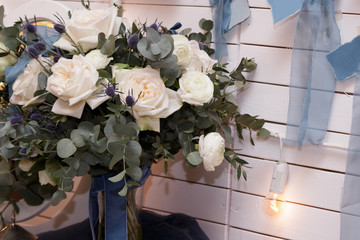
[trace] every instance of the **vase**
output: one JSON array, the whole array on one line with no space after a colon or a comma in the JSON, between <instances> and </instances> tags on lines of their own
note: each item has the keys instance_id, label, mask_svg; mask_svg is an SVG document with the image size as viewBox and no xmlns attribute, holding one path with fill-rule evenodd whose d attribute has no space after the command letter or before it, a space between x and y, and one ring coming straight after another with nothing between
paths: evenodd
<instances>
[{"instance_id":1,"label":"vase","mask_svg":"<svg viewBox=\"0 0 360 240\"><path fill-rule=\"evenodd\" d=\"M129 189L126 197L127 225L127 230L128 236L127 240L142 240L142 230L141 225L139 221L139 212L141 209L142 196L143 192L143 187L139 187L137 188ZM107 240L105 237L105 197L104 192L101 192L100 201L99 200L100 206L100 216L98 228L98 240ZM137 203L137 198L139 203Z\"/></svg>"}]
</instances>

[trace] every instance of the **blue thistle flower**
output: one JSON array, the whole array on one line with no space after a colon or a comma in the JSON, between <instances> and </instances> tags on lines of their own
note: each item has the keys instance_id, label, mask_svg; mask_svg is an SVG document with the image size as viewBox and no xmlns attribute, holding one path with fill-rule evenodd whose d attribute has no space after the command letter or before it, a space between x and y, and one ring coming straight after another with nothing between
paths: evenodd
<instances>
[{"instance_id":1,"label":"blue thistle flower","mask_svg":"<svg viewBox=\"0 0 360 240\"><path fill-rule=\"evenodd\" d=\"M137 47L137 45L139 41L139 34L134 34L130 35L130 36L127 41L129 47L133 48L134 49L138 48Z\"/></svg>"},{"instance_id":2,"label":"blue thistle flower","mask_svg":"<svg viewBox=\"0 0 360 240\"><path fill-rule=\"evenodd\" d=\"M62 34L66 32L66 29L64 25L60 24L56 24L55 23L54 28L59 34Z\"/></svg>"},{"instance_id":3,"label":"blue thistle flower","mask_svg":"<svg viewBox=\"0 0 360 240\"><path fill-rule=\"evenodd\" d=\"M39 123L40 122L44 119L43 115L39 113L32 113L29 118L31 120L35 121Z\"/></svg>"},{"instance_id":4,"label":"blue thistle flower","mask_svg":"<svg viewBox=\"0 0 360 240\"><path fill-rule=\"evenodd\" d=\"M28 47L28 50L27 50L30 57L35 59L38 58L39 54L39 52L37 48L33 46Z\"/></svg>"},{"instance_id":5,"label":"blue thistle flower","mask_svg":"<svg viewBox=\"0 0 360 240\"><path fill-rule=\"evenodd\" d=\"M11 124L13 125L17 124L21 124L25 122L24 121L23 116L22 116L18 114L11 116L10 121Z\"/></svg>"},{"instance_id":6,"label":"blue thistle flower","mask_svg":"<svg viewBox=\"0 0 360 240\"><path fill-rule=\"evenodd\" d=\"M105 92L105 94L108 96L113 98L115 96L116 90L114 86L115 85L110 84L106 87Z\"/></svg>"},{"instance_id":7,"label":"blue thistle flower","mask_svg":"<svg viewBox=\"0 0 360 240\"><path fill-rule=\"evenodd\" d=\"M42 51L46 49L46 45L42 42L37 42L35 43L34 44L35 49L36 48L40 51Z\"/></svg>"},{"instance_id":8,"label":"blue thistle flower","mask_svg":"<svg viewBox=\"0 0 360 240\"><path fill-rule=\"evenodd\" d=\"M125 101L125 105L129 106L127 107L132 107L136 104L139 99L141 94L143 93L141 92L139 93L137 97L137 99L135 99L133 94L133 90L132 88L130 92L130 89L128 92L128 96L126 96Z\"/></svg>"},{"instance_id":9,"label":"blue thistle flower","mask_svg":"<svg viewBox=\"0 0 360 240\"><path fill-rule=\"evenodd\" d=\"M22 148L19 150L19 154L22 155L26 155L27 148Z\"/></svg>"},{"instance_id":10,"label":"blue thistle flower","mask_svg":"<svg viewBox=\"0 0 360 240\"><path fill-rule=\"evenodd\" d=\"M28 32L33 33L35 33L37 29L36 27L37 26L30 23L27 23L25 26L25 28Z\"/></svg>"},{"instance_id":11,"label":"blue thistle flower","mask_svg":"<svg viewBox=\"0 0 360 240\"><path fill-rule=\"evenodd\" d=\"M58 62L61 57L60 55L55 55L53 58L53 60L56 64Z\"/></svg>"}]
</instances>

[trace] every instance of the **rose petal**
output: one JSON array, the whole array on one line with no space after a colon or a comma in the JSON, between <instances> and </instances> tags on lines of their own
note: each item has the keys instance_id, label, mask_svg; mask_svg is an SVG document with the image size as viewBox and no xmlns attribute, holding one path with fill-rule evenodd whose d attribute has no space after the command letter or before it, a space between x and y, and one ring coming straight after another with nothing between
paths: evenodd
<instances>
[{"instance_id":1,"label":"rose petal","mask_svg":"<svg viewBox=\"0 0 360 240\"><path fill-rule=\"evenodd\" d=\"M144 131L145 130L149 130L153 131L160 132L160 118L153 118L145 117L141 117L137 119L136 118L136 122L140 130Z\"/></svg>"},{"instance_id":2,"label":"rose petal","mask_svg":"<svg viewBox=\"0 0 360 240\"><path fill-rule=\"evenodd\" d=\"M69 103L60 99L57 99L54 104L52 108L52 112L53 112L56 114L70 116L77 118L81 118L82 113L85 105L85 101L78 102L78 103L71 106L70 107Z\"/></svg>"}]
</instances>

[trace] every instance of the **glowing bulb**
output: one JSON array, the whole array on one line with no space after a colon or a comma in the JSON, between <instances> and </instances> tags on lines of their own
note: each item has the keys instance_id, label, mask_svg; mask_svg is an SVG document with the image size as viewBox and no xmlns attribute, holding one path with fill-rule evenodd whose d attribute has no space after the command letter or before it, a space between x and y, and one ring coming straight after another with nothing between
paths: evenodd
<instances>
[{"instance_id":1,"label":"glowing bulb","mask_svg":"<svg viewBox=\"0 0 360 240\"><path fill-rule=\"evenodd\" d=\"M274 216L282 213L284 210L286 203L286 201L280 199L279 196L280 198L279 194L271 192L270 192L263 201L263 209L267 215L272 216Z\"/></svg>"}]
</instances>

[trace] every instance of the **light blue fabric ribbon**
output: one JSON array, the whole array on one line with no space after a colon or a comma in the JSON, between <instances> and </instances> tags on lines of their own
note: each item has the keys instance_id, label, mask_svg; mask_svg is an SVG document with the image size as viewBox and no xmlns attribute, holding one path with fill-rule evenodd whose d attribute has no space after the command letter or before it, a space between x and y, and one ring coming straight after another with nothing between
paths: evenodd
<instances>
[{"instance_id":1,"label":"light blue fabric ribbon","mask_svg":"<svg viewBox=\"0 0 360 240\"><path fill-rule=\"evenodd\" d=\"M293 15L301 9L303 4L304 0L268 0L269 5L270 4L272 12L274 24L275 24Z\"/></svg>"},{"instance_id":2,"label":"light blue fabric ribbon","mask_svg":"<svg viewBox=\"0 0 360 240\"><path fill-rule=\"evenodd\" d=\"M250 15L250 9L248 4L248 0L210 0L210 5L214 10L214 31L215 51L215 59L219 59L223 56L228 56L228 54L225 35L224 34L237 24L242 22L247 19Z\"/></svg>"},{"instance_id":3,"label":"light blue fabric ribbon","mask_svg":"<svg viewBox=\"0 0 360 240\"><path fill-rule=\"evenodd\" d=\"M18 61L15 65L6 67L4 71L5 75L5 83L8 84L9 88L9 96L10 98L13 92L12 87L12 86L15 81L19 75L23 73L25 68L29 62L33 59L26 53L28 52L23 52L23 53ZM57 41L60 37L60 34L53 29L53 28L42 26L37 26L37 34L43 38L52 48L52 44ZM41 55L47 52L47 50L45 50L39 53Z\"/></svg>"},{"instance_id":4,"label":"light blue fabric ribbon","mask_svg":"<svg viewBox=\"0 0 360 240\"><path fill-rule=\"evenodd\" d=\"M296 33L293 48L290 87L290 98L288 112L288 118L286 138L286 144L301 146L305 144L321 145L326 132L336 83L332 70L326 59L326 54L340 46L340 33L335 20L335 16L333 0L305 0L299 15Z\"/></svg>"},{"instance_id":5,"label":"light blue fabric ribbon","mask_svg":"<svg viewBox=\"0 0 360 240\"><path fill-rule=\"evenodd\" d=\"M98 193L104 191L105 197L105 240L127 240L127 224L126 197L122 197L117 193L124 187L124 180L115 183L110 181L108 179L116 174L111 172L104 175L92 177L92 183L89 195L89 215L92 234L93 240L97 240L98 229L96 229L97 224L99 221L99 216ZM139 183L143 185L151 173L150 167L142 167L143 176Z\"/></svg>"},{"instance_id":6,"label":"light blue fabric ribbon","mask_svg":"<svg viewBox=\"0 0 360 240\"><path fill-rule=\"evenodd\" d=\"M360 35L349 43L348 42L326 56L331 65L335 75L340 82L356 76L353 101L352 122L346 168L341 207L341 240L358 240L360 235L360 152L360 89Z\"/></svg>"}]
</instances>

